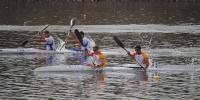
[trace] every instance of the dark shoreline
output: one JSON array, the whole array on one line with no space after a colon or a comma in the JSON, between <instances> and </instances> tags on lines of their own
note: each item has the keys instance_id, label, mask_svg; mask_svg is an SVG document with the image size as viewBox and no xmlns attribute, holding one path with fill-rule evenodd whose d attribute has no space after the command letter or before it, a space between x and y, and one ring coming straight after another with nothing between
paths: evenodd
<instances>
[{"instance_id":1,"label":"dark shoreline","mask_svg":"<svg viewBox=\"0 0 200 100\"><path fill-rule=\"evenodd\" d=\"M173 24L171 25L178 24L188 23L199 24L200 22L200 0L0 0L0 25L38 25L45 24L64 25L68 24L72 17L76 17L80 20L78 24L88 24L86 25L95 24L153 24Z\"/></svg>"}]
</instances>

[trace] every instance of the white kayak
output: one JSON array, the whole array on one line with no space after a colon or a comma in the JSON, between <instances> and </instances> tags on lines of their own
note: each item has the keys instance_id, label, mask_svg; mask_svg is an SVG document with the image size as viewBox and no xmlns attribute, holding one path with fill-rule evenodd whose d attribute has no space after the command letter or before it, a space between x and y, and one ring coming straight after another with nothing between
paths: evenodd
<instances>
[{"instance_id":1,"label":"white kayak","mask_svg":"<svg viewBox=\"0 0 200 100\"><path fill-rule=\"evenodd\" d=\"M6 49L0 49L0 54L31 54L46 53L59 53L57 54L62 53L74 52L76 51L70 50L66 50L68 49L61 51L50 51L44 50L33 48L8 48Z\"/></svg>"},{"instance_id":2,"label":"white kayak","mask_svg":"<svg viewBox=\"0 0 200 100\"><path fill-rule=\"evenodd\" d=\"M120 71L127 70L125 71L131 70L131 68L125 67L113 67L97 68L92 68L88 66L80 65L57 65L59 66L54 66L40 67L35 69L34 71L39 72L73 72L88 71Z\"/></svg>"},{"instance_id":3,"label":"white kayak","mask_svg":"<svg viewBox=\"0 0 200 100\"><path fill-rule=\"evenodd\" d=\"M142 68L136 64L125 64L115 67L96 68L92 68L88 66L80 65L60 65L54 66L40 67L35 69L34 72L79 72L96 71L107 71L105 72L110 71L133 71L138 70L143 71L143 68ZM151 67L151 66L146 70L149 72L190 72L199 71L199 66L197 65L165 65L167 66L162 66L158 68L154 67Z\"/></svg>"},{"instance_id":4,"label":"white kayak","mask_svg":"<svg viewBox=\"0 0 200 100\"><path fill-rule=\"evenodd\" d=\"M82 51L78 49L73 49L75 48L71 49L66 49L62 50L50 51L44 50L33 48L7 48L3 49L0 49L0 54L56 54L71 53L81 53ZM118 52L114 52L104 51L101 53L104 53L106 55L117 55L121 54Z\"/></svg>"}]
</instances>

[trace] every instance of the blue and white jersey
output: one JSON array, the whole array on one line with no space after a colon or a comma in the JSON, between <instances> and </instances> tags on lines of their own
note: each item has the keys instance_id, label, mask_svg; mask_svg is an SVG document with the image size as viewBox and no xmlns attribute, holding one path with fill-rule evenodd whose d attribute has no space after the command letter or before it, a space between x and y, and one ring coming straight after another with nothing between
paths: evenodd
<instances>
[{"instance_id":1,"label":"blue and white jersey","mask_svg":"<svg viewBox=\"0 0 200 100\"><path fill-rule=\"evenodd\" d=\"M84 36L82 40L83 44L81 46L81 50L89 50L87 51L92 52L93 51L93 47L91 47L90 43L91 45L90 40L87 36Z\"/></svg>"},{"instance_id":2,"label":"blue and white jersey","mask_svg":"<svg viewBox=\"0 0 200 100\"><path fill-rule=\"evenodd\" d=\"M49 38L45 38L46 42L46 50L51 51L51 50L55 50L55 45L54 38L51 36L47 37Z\"/></svg>"}]
</instances>

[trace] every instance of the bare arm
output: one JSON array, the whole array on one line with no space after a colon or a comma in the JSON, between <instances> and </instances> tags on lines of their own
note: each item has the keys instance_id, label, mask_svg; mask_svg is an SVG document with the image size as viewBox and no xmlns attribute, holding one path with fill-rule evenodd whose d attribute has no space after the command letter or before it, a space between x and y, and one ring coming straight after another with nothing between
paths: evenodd
<instances>
[{"instance_id":1,"label":"bare arm","mask_svg":"<svg viewBox=\"0 0 200 100\"><path fill-rule=\"evenodd\" d=\"M144 58L144 68L147 69L149 65L149 59L148 58Z\"/></svg>"},{"instance_id":2,"label":"bare arm","mask_svg":"<svg viewBox=\"0 0 200 100\"><path fill-rule=\"evenodd\" d=\"M43 37L45 36L38 36L33 39L33 40L37 42L46 42L45 38Z\"/></svg>"}]
</instances>

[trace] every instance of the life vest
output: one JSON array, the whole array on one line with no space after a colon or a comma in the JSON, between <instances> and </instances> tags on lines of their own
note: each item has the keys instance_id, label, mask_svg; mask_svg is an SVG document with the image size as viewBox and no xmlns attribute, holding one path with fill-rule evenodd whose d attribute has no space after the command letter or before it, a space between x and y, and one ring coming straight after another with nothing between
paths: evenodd
<instances>
[{"instance_id":1,"label":"life vest","mask_svg":"<svg viewBox=\"0 0 200 100\"><path fill-rule=\"evenodd\" d=\"M84 36L82 40L81 49L84 50L88 50L86 51L92 52L93 50L94 45L95 47L95 42L90 38L86 36Z\"/></svg>"},{"instance_id":2,"label":"life vest","mask_svg":"<svg viewBox=\"0 0 200 100\"><path fill-rule=\"evenodd\" d=\"M52 36L47 37L49 38L45 38L46 42L46 49L52 51L50 50L55 50L55 45L54 40Z\"/></svg>"},{"instance_id":3,"label":"life vest","mask_svg":"<svg viewBox=\"0 0 200 100\"><path fill-rule=\"evenodd\" d=\"M88 55L92 56L93 62L91 62L97 65L101 65L99 66L104 67L106 66L105 58L105 55L104 54L100 52L96 53L93 52Z\"/></svg>"},{"instance_id":4,"label":"life vest","mask_svg":"<svg viewBox=\"0 0 200 100\"><path fill-rule=\"evenodd\" d=\"M143 52L140 53L142 54L138 54L135 52L131 52L131 55L134 59L135 57L135 60L139 62L141 64L148 64L148 61L146 60L143 59L148 59L149 57L147 53Z\"/></svg>"}]
</instances>

